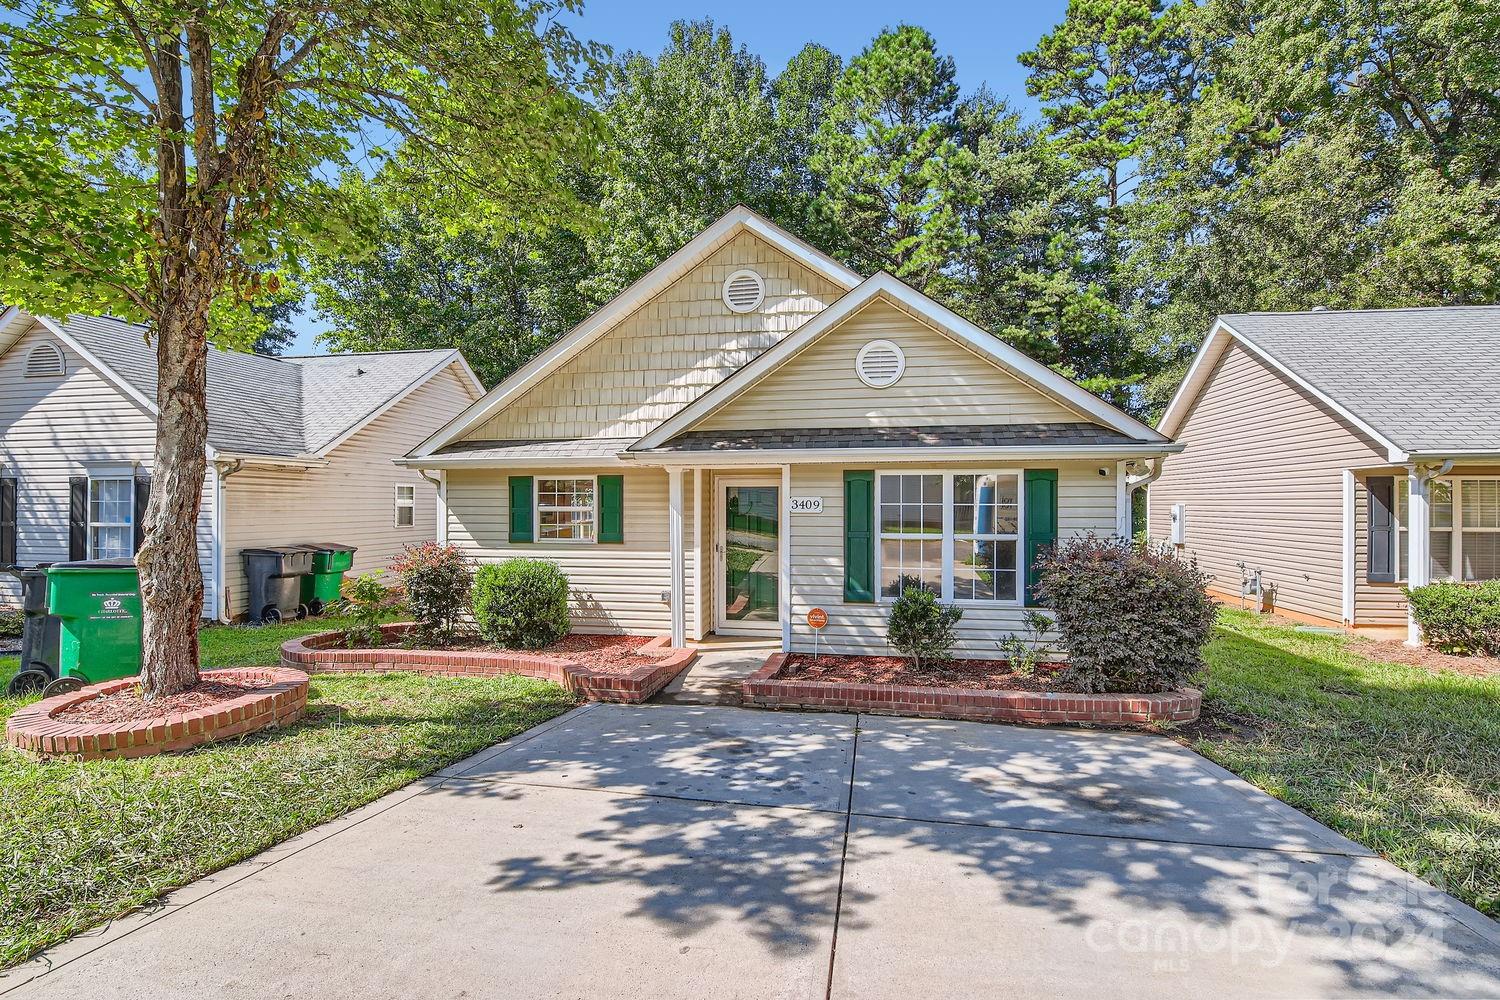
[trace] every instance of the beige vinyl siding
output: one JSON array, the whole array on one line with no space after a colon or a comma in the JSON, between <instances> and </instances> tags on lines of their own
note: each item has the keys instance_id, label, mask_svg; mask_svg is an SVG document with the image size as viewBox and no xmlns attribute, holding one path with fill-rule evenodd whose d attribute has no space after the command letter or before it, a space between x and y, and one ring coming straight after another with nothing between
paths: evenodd
<instances>
[{"instance_id":1,"label":"beige vinyl siding","mask_svg":"<svg viewBox=\"0 0 1500 1000\"><path fill-rule=\"evenodd\" d=\"M68 559L69 478L88 474L91 465L135 463L138 475L150 475L154 454L155 422L150 413L43 327L37 324L0 358L0 475L18 478L18 559L22 566ZM64 353L64 378L27 378L24 373L28 353L43 342L55 345ZM212 496L208 481L197 526L199 561L206 582L212 578ZM19 584L14 578L0 574L0 606L19 602Z\"/></svg>"},{"instance_id":2,"label":"beige vinyl siding","mask_svg":"<svg viewBox=\"0 0 1500 1000\"><path fill-rule=\"evenodd\" d=\"M807 427L810 406L815 406L818 427L921 426L1055 422L1078 422L1086 419L884 300L875 300L827 332L757 384L695 425L694 429L774 429ZM883 389L872 389L857 377L854 364L859 350L872 340L888 340L898 345L905 355L906 370L895 384Z\"/></svg>"},{"instance_id":3,"label":"beige vinyl siding","mask_svg":"<svg viewBox=\"0 0 1500 1000\"><path fill-rule=\"evenodd\" d=\"M549 470L541 467L510 470L449 470L448 475L448 538L480 562L496 562L517 556L553 561L568 576L575 629L585 632L622 632L657 635L670 633L669 605L662 595L671 587L668 529L668 476L660 469ZM624 493L624 543L558 542L509 543L509 477L513 475L540 478L622 473ZM699 570L699 552L693 548L693 477L684 474L686 608L692 608Z\"/></svg>"},{"instance_id":4,"label":"beige vinyl siding","mask_svg":"<svg viewBox=\"0 0 1500 1000\"><path fill-rule=\"evenodd\" d=\"M307 469L252 465L230 476L225 483L225 570L232 616L246 614L246 584L240 552L243 548L311 542L337 542L358 546L353 569L354 574L385 568L402 547L436 537L436 490L419 472L394 466L393 460L402 456L471 403L478 394L456 365L450 365L330 453L327 467ZM414 524L404 527L395 526L396 485L415 486Z\"/></svg>"},{"instance_id":5,"label":"beige vinyl siding","mask_svg":"<svg viewBox=\"0 0 1500 1000\"><path fill-rule=\"evenodd\" d=\"M1342 620L1343 470L1385 465L1384 451L1336 413L1233 341L1216 364L1177 434L1186 451L1166 459L1163 476L1150 487L1149 533L1158 540L1168 539L1172 504L1186 504L1186 551L1195 554L1217 590L1236 595L1242 582L1238 562L1263 571L1263 583L1275 589L1275 607L1337 624ZM1361 488L1356 510L1361 514L1356 569L1360 581L1365 574L1363 527L1368 498ZM1361 620L1372 595L1367 583L1357 591L1356 618Z\"/></svg>"},{"instance_id":6,"label":"beige vinyl siding","mask_svg":"<svg viewBox=\"0 0 1500 1000\"><path fill-rule=\"evenodd\" d=\"M581 352L469 434L465 440L560 439L641 436L817 314L841 294L840 288L755 236L742 232ZM734 313L722 302L722 283L731 272L743 268L754 269L765 281L765 301L759 309L745 314Z\"/></svg>"}]
</instances>

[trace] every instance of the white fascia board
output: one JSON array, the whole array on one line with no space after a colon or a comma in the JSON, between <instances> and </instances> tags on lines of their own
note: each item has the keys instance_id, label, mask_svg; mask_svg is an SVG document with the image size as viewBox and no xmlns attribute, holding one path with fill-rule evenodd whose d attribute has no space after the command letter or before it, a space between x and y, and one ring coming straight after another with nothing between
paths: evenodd
<instances>
[{"instance_id":1,"label":"white fascia board","mask_svg":"<svg viewBox=\"0 0 1500 1000\"><path fill-rule=\"evenodd\" d=\"M31 314L17 306L10 306L0 313L0 355L5 354L14 344L18 342L34 319Z\"/></svg>"},{"instance_id":2,"label":"white fascia board","mask_svg":"<svg viewBox=\"0 0 1500 1000\"><path fill-rule=\"evenodd\" d=\"M857 286L861 276L770 223L744 206L736 206L658 265L490 391L476 403L446 424L409 453L415 458L430 455L483 422L662 291L741 230L750 231L846 290Z\"/></svg>"},{"instance_id":3,"label":"white fascia board","mask_svg":"<svg viewBox=\"0 0 1500 1000\"><path fill-rule=\"evenodd\" d=\"M1168 435L1175 435L1208 375L1227 343L1233 336L1227 325L1217 320L1195 354L1189 367L1158 422L1158 430Z\"/></svg>"},{"instance_id":4,"label":"white fascia board","mask_svg":"<svg viewBox=\"0 0 1500 1000\"><path fill-rule=\"evenodd\" d=\"M994 461L1015 461L1032 465L1051 461L1106 460L1115 461L1134 458L1150 458L1182 452L1184 446L1170 443L1138 444L1111 446L1048 446L1005 448L973 447L934 448L852 448L671 452L621 452L621 457L635 464L650 466L779 466L785 464L884 464Z\"/></svg>"},{"instance_id":5,"label":"white fascia board","mask_svg":"<svg viewBox=\"0 0 1500 1000\"><path fill-rule=\"evenodd\" d=\"M648 433L633 447L641 451L658 447L737 397L880 294L887 297L1006 371L1083 416L1133 437L1151 441L1167 441L1161 433L1096 396L885 272L878 272L777 344Z\"/></svg>"},{"instance_id":6,"label":"white fascia board","mask_svg":"<svg viewBox=\"0 0 1500 1000\"><path fill-rule=\"evenodd\" d=\"M405 387L331 441L313 453L317 457L322 458L363 430L384 414L422 387L456 361L460 362L469 379L482 391L482 386L457 349L447 352L434 364Z\"/></svg>"}]
</instances>

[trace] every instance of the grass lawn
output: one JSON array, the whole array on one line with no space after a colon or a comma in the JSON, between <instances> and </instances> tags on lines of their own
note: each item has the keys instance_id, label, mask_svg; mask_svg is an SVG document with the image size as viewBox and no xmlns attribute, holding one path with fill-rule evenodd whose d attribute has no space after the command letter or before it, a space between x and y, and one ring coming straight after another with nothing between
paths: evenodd
<instances>
[{"instance_id":1,"label":"grass lawn","mask_svg":"<svg viewBox=\"0 0 1500 1000\"><path fill-rule=\"evenodd\" d=\"M1370 660L1358 654L1362 643L1342 636L1313 634L1258 619L1251 612L1221 611L1218 637L1206 650L1205 720L1181 733L1200 752L1267 791L1493 917L1500 917L1500 677L1476 677Z\"/></svg>"},{"instance_id":2,"label":"grass lawn","mask_svg":"<svg viewBox=\"0 0 1500 1000\"><path fill-rule=\"evenodd\" d=\"M561 713L576 703L563 688L531 678L451 679L390 675L318 675L312 681L308 715L297 725L183 753L139 760L41 763L14 751L0 750L0 968L12 965L54 942L148 902L166 891L229 865ZM279 643L294 635L340 625L337 619L325 619L311 627L304 623L254 629L211 627L202 632L202 660L207 667L277 663ZM0 657L0 685L16 670L16 657ZM0 722L26 701L0 698Z\"/></svg>"}]
</instances>

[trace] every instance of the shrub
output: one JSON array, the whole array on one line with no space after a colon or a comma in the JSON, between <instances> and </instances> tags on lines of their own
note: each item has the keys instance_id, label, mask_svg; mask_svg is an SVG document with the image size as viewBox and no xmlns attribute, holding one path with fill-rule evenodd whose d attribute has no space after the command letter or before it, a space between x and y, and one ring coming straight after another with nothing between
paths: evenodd
<instances>
[{"instance_id":1,"label":"shrub","mask_svg":"<svg viewBox=\"0 0 1500 1000\"><path fill-rule=\"evenodd\" d=\"M401 575L407 607L413 618L413 625L408 634L409 640L416 645L446 646L452 643L459 619L466 612L473 580L468 560L457 546L428 542L406 546L393 562L391 568Z\"/></svg>"},{"instance_id":2,"label":"shrub","mask_svg":"<svg viewBox=\"0 0 1500 1000\"><path fill-rule=\"evenodd\" d=\"M570 630L567 577L552 563L537 559L515 558L500 563L482 566L475 577L473 591L473 613L480 632L486 641L509 649L538 649L562 639Z\"/></svg>"},{"instance_id":3,"label":"shrub","mask_svg":"<svg viewBox=\"0 0 1500 1000\"><path fill-rule=\"evenodd\" d=\"M903 587L900 595L894 603L889 617L887 634L890 645L913 660L915 667L921 669L932 662L948 659L951 650L957 639L955 627L963 614L962 609L941 603L933 592L913 581Z\"/></svg>"},{"instance_id":4,"label":"shrub","mask_svg":"<svg viewBox=\"0 0 1500 1000\"><path fill-rule=\"evenodd\" d=\"M384 572L377 570L352 579L346 579L341 586L341 592L346 608L346 613L354 620L344 631L345 645L352 649L355 645L377 646L381 639L379 625L390 603L390 591L379 581Z\"/></svg>"},{"instance_id":5,"label":"shrub","mask_svg":"<svg viewBox=\"0 0 1500 1000\"><path fill-rule=\"evenodd\" d=\"M1037 666L1048 651L1046 634L1054 626L1051 617L1039 611L1027 609L1022 618L1028 634L1023 636L1013 632L999 642L999 648L1004 652L1013 673L1025 677L1033 676Z\"/></svg>"},{"instance_id":6,"label":"shrub","mask_svg":"<svg viewBox=\"0 0 1500 1000\"><path fill-rule=\"evenodd\" d=\"M0 639L20 638L23 632L24 615L20 609L8 609L0 608Z\"/></svg>"},{"instance_id":7,"label":"shrub","mask_svg":"<svg viewBox=\"0 0 1500 1000\"><path fill-rule=\"evenodd\" d=\"M1208 579L1193 560L1178 559L1168 548L1137 544L1127 540L1088 535L1057 544L1040 555L1037 591L1042 603L1053 609L1069 661L1057 680L1062 685L1081 692L1121 691L1156 692L1182 688L1202 666L1201 651L1211 636L1217 612L1206 591Z\"/></svg>"},{"instance_id":8,"label":"shrub","mask_svg":"<svg viewBox=\"0 0 1500 1000\"><path fill-rule=\"evenodd\" d=\"M1500 581L1489 581L1481 584L1437 583L1407 590L1407 597L1426 644L1444 652L1469 655L1480 653L1500 657Z\"/></svg>"}]
</instances>

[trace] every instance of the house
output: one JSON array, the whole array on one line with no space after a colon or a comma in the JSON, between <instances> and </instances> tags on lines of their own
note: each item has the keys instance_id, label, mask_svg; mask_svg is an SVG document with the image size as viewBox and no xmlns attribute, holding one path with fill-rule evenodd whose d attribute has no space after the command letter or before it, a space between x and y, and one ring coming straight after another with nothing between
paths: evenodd
<instances>
[{"instance_id":1,"label":"house","mask_svg":"<svg viewBox=\"0 0 1500 1000\"><path fill-rule=\"evenodd\" d=\"M1500 577L1500 306L1224 315L1218 318L1158 426L1188 447L1165 462L1162 476L1149 488L1149 532L1195 554L1224 598L1239 601L1242 575L1259 575L1276 611L1310 623L1399 633L1417 641L1402 589L1435 580L1478 581Z\"/></svg>"},{"instance_id":2,"label":"house","mask_svg":"<svg viewBox=\"0 0 1500 1000\"><path fill-rule=\"evenodd\" d=\"M239 551L247 547L315 541L356 545L356 572L383 567L403 545L435 537L435 488L419 474L391 464L481 395L484 390L457 350L444 350L281 358L209 349L208 372L208 463L197 530L205 591L204 617L227 620L245 613L246 590ZM74 316L62 323L11 307L0 318L0 565L130 556L137 550L151 476L157 407L155 347L146 341L144 328L114 319ZM0 605L19 601L18 581L0 574Z\"/></svg>"},{"instance_id":3,"label":"house","mask_svg":"<svg viewBox=\"0 0 1500 1000\"><path fill-rule=\"evenodd\" d=\"M823 649L884 652L889 604L904 586L925 585L964 607L959 650L966 656L998 656L997 641L1020 628L1032 581L1030 554L1057 537L1129 531L1129 491L1155 461L1179 448L1159 433L885 273L861 276L743 207L732 210L412 451L402 464L439 477L439 534L483 562L524 555L552 560L569 576L578 630L667 634L675 645L711 634L779 636L784 649L810 649L809 609L826 611Z\"/></svg>"}]
</instances>

